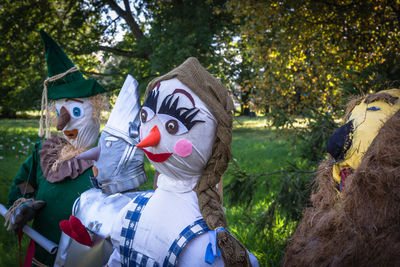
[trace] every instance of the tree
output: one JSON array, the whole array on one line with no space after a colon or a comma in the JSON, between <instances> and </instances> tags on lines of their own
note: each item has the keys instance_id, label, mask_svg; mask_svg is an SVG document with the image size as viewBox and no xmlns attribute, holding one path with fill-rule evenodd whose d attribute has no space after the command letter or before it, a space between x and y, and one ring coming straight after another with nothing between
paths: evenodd
<instances>
[{"instance_id":1,"label":"tree","mask_svg":"<svg viewBox=\"0 0 400 267\"><path fill-rule=\"evenodd\" d=\"M2 75L0 83L0 92L3 96L0 101L2 116L14 116L17 110L38 107L41 93L41 84L45 78L44 56L37 31L43 27L57 40L76 65L87 75L96 77L111 91L120 87L127 73L134 75L139 81L143 89L150 79L172 69L190 56L198 57L202 64L226 81L223 68L227 68L229 62L221 64L223 45L219 40L232 34L231 14L225 9L225 0L205 1L186 0L164 1L123 1L103 0L45 1L41 0L36 2L6 1L1 7L0 31L7 40L0 50ZM119 24L125 31L122 41L115 41ZM28 97L23 101L24 96Z\"/></svg>"},{"instance_id":2,"label":"tree","mask_svg":"<svg viewBox=\"0 0 400 267\"><path fill-rule=\"evenodd\" d=\"M316 107L318 112L332 112L337 110L342 97L351 94L365 92L372 89L378 89L379 86L372 87L368 85L373 81L381 86L383 80L398 79L397 75L382 75L382 68L386 68L386 73L397 73L398 68L395 64L399 59L399 24L400 4L393 1L351 1L320 1L310 0L294 1L290 0L269 2L251 1L230 1L229 5L241 27L240 43L241 53L251 58L251 64L258 77L250 82L256 89L253 94L260 99L260 106L269 105L272 109L275 121L280 126L297 115L305 113L309 106ZM390 59L396 59L395 62L389 63Z\"/></svg>"},{"instance_id":3,"label":"tree","mask_svg":"<svg viewBox=\"0 0 400 267\"><path fill-rule=\"evenodd\" d=\"M3 40L0 50L0 67L1 71L0 86L0 111L2 116L9 117L15 117L16 111L39 106L42 90L42 84L46 76L45 69L45 59L38 31L41 27L50 33L72 57L74 62L83 69L93 70L98 61L94 56L77 56L69 51L98 39L99 34L103 31L103 26L99 24L100 15L84 1L40 1L3 1L0 7L0 34Z\"/></svg>"}]
</instances>

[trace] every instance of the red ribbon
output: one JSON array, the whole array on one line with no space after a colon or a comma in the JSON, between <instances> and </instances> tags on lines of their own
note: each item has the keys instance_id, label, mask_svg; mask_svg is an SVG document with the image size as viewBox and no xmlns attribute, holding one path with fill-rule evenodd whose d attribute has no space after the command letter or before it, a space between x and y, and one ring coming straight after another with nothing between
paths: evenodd
<instances>
[{"instance_id":1,"label":"red ribbon","mask_svg":"<svg viewBox=\"0 0 400 267\"><path fill-rule=\"evenodd\" d=\"M35 242L31 239L29 244L28 247L24 262L23 266L22 264L21 245L22 238L24 234L22 230L21 229L18 233L18 239L19 255L19 259L20 267L30 267L32 264L32 262L35 250Z\"/></svg>"},{"instance_id":2,"label":"red ribbon","mask_svg":"<svg viewBox=\"0 0 400 267\"><path fill-rule=\"evenodd\" d=\"M33 258L34 257L35 247L35 242L31 239L30 243L29 243L23 267L31 267Z\"/></svg>"}]
</instances>

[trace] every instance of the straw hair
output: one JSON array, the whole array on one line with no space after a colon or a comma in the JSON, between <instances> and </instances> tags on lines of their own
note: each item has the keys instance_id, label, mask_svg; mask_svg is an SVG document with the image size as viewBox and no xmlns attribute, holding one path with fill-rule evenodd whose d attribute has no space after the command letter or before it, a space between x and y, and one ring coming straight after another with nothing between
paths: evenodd
<instances>
[{"instance_id":1,"label":"straw hair","mask_svg":"<svg viewBox=\"0 0 400 267\"><path fill-rule=\"evenodd\" d=\"M216 130L216 136L212 151L212 154L196 186L196 193L198 197L199 207L204 219L210 230L214 230L220 227L227 228L226 219L222 209L220 196L216 187L228 165L231 155L232 127L232 117L233 103L222 83L210 74L199 62L196 58L190 57L182 64L168 73L151 81L147 88L147 92L153 89L159 82L176 78L192 90L207 106L216 118L218 123ZM218 232L218 242L226 266L250 266L250 263L247 252L243 245L236 239L232 236L224 231Z\"/></svg>"},{"instance_id":2,"label":"straw hair","mask_svg":"<svg viewBox=\"0 0 400 267\"><path fill-rule=\"evenodd\" d=\"M43 124L43 117L45 116L46 133L45 137L46 139L50 138L51 134L50 130L49 117L48 98L47 94L48 84L50 82L55 81L64 77L68 74L73 72L78 71L78 68L75 66L66 71L66 72L55 75L56 76L48 77L44 82L44 88L42 94L41 107L41 111L39 125L39 130L38 135L39 137L43 137L44 133ZM45 115L44 113L44 108L46 111Z\"/></svg>"}]
</instances>

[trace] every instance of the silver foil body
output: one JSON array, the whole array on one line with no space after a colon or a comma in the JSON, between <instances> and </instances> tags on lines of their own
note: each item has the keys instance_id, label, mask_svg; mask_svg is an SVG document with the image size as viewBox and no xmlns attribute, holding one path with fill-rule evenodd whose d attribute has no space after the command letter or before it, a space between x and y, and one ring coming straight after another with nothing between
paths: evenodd
<instances>
[{"instance_id":1,"label":"silver foil body","mask_svg":"<svg viewBox=\"0 0 400 267\"><path fill-rule=\"evenodd\" d=\"M101 150L98 160L94 164L98 170L97 182L104 193L109 194L114 194L118 192L123 192L138 187L147 181L143 164L144 152L141 150L136 148L136 144L139 142L139 138L130 138L116 131L111 133L110 129L104 129L100 137L98 146L100 146Z\"/></svg>"},{"instance_id":2,"label":"silver foil body","mask_svg":"<svg viewBox=\"0 0 400 267\"><path fill-rule=\"evenodd\" d=\"M67 235L63 233L60 240L55 266L59 267L63 266L67 267L86 266L104 266L107 262L113 250L110 238L110 236L114 221L118 216L122 208L126 206L132 199L140 193L139 191L134 192L118 193L110 195L104 194L100 189L92 188L81 195L75 202L73 209L73 216L79 218L90 234L94 245L90 247L80 244Z\"/></svg>"}]
</instances>

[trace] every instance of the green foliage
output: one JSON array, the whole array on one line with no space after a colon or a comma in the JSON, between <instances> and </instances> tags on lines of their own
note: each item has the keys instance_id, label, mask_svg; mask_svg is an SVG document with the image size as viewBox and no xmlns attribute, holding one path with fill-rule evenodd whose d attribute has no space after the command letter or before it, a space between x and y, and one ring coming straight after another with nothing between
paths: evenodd
<instances>
[{"instance_id":1,"label":"green foliage","mask_svg":"<svg viewBox=\"0 0 400 267\"><path fill-rule=\"evenodd\" d=\"M88 6L84 0L68 1L8 1L2 1L0 12L0 34L3 40L0 50L0 68L1 72L0 79L0 112L3 117L15 117L16 110L23 110L40 107L40 100L43 82L46 76L44 55L41 41L38 31L42 27L54 37L71 57L74 63L84 70L91 70L98 62L94 56L77 56L77 50L82 55L90 43L96 43L104 27L100 24L100 13Z\"/></svg>"},{"instance_id":2,"label":"green foliage","mask_svg":"<svg viewBox=\"0 0 400 267\"><path fill-rule=\"evenodd\" d=\"M180 64L186 59L191 56L197 57L201 63L220 78L226 81L226 75L222 68L228 69L228 63L224 63L222 55L218 53L224 44L221 39L228 39L229 32L233 26L231 16L224 6L226 0L206 1L184 0L186 1L142 1L134 3L134 17L144 35L139 39L125 19L121 21L122 27L128 30L121 41L114 45L112 49L104 53L105 66L102 71L107 75L97 77L117 94L127 73L131 74L139 81L141 93L145 90L147 84L155 77L164 74ZM132 54L124 56L119 56L114 50L127 51ZM104 5L106 1L93 1ZM111 10L106 8L105 13L109 14ZM141 21L138 16L142 15Z\"/></svg>"},{"instance_id":3,"label":"green foliage","mask_svg":"<svg viewBox=\"0 0 400 267\"><path fill-rule=\"evenodd\" d=\"M271 113L276 125L283 125L293 117L302 114L310 107L333 113L340 109L340 105L346 90L351 94L365 92L370 89L381 90L380 85L398 77L399 47L400 43L399 20L400 3L382 0L376 1L318 1L314 0L288 1L232 1L228 3L240 28L238 44L240 56L249 64L252 72L257 75L246 84L240 83L251 93L255 103L261 111L267 104L271 109ZM344 85L353 90L343 89ZM376 86L369 86L372 82Z\"/></svg>"},{"instance_id":4,"label":"green foliage","mask_svg":"<svg viewBox=\"0 0 400 267\"><path fill-rule=\"evenodd\" d=\"M302 141L299 145L299 149L301 157L313 163L317 163L323 159L326 151L326 145L327 141L331 135L338 127L338 125L330 113L325 113L321 114L314 112L309 112L310 116L306 118L308 119L307 127L298 129L296 136Z\"/></svg>"},{"instance_id":5,"label":"green foliage","mask_svg":"<svg viewBox=\"0 0 400 267\"><path fill-rule=\"evenodd\" d=\"M343 95L348 97L355 95L366 94L372 91L376 92L382 90L393 88L400 88L400 56L395 53L389 53L384 55L382 61L375 64L369 66L359 71L349 71L350 79L342 83L343 91Z\"/></svg>"},{"instance_id":6,"label":"green foliage","mask_svg":"<svg viewBox=\"0 0 400 267\"><path fill-rule=\"evenodd\" d=\"M221 35L231 24L231 18L224 6L225 0L207 1L186 0L184 1L144 1L148 11L147 15L149 20L151 19L149 33L149 44L152 48L152 53L149 58L151 65L152 73L156 74L165 73L184 61L187 58L191 56L197 57L206 67L210 66L213 70L218 69L217 64L222 61L222 56L217 54L217 50L214 46L220 45L214 41L217 35Z\"/></svg>"}]
</instances>

